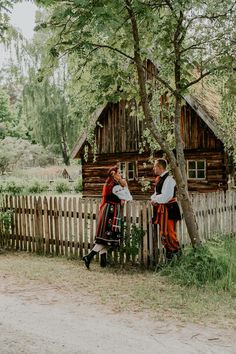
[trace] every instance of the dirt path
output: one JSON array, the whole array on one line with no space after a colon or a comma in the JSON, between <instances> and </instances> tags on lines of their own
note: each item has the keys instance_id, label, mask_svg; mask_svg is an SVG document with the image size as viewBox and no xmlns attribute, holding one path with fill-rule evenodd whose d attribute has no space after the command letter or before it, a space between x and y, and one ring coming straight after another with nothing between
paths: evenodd
<instances>
[{"instance_id":1,"label":"dirt path","mask_svg":"<svg viewBox=\"0 0 236 354\"><path fill-rule=\"evenodd\" d=\"M236 347L235 332L228 331L190 324L151 321L146 313L116 313L105 306L96 304L93 297L86 296L74 291L69 292L62 288L51 285L40 284L40 282L28 281L23 287L20 280L6 274L0 274L0 354L12 353L43 354L47 353L64 354L102 354L106 353L119 354L179 354L209 354L236 353Z\"/></svg>"}]
</instances>

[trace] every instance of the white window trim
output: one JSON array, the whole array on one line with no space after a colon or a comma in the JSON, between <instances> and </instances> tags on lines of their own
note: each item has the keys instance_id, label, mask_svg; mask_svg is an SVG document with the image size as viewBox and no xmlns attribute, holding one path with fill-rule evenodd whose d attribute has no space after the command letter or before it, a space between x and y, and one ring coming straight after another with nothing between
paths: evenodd
<instances>
[{"instance_id":1,"label":"white window trim","mask_svg":"<svg viewBox=\"0 0 236 354\"><path fill-rule=\"evenodd\" d=\"M135 175L137 174L136 171L136 165L135 161L120 161L119 164L119 168L121 171L121 164L125 164L125 176L124 178L128 181L133 181L135 180L137 176ZM128 166L129 168L129 163L132 163L133 165L133 171L132 169L134 177L132 178L128 178L129 173L128 173L129 171Z\"/></svg>"},{"instance_id":2,"label":"white window trim","mask_svg":"<svg viewBox=\"0 0 236 354\"><path fill-rule=\"evenodd\" d=\"M206 180L206 160L204 159L189 159L185 162L187 162L187 179L189 180L200 181L204 181ZM195 177L196 178L192 177L189 177L189 171L194 169L189 169L189 162L195 162L195 164L198 162L204 162L204 170L202 168L201 171L204 171L205 176L205 177L201 178ZM195 171L198 171L197 167L196 169L195 167Z\"/></svg>"}]
</instances>

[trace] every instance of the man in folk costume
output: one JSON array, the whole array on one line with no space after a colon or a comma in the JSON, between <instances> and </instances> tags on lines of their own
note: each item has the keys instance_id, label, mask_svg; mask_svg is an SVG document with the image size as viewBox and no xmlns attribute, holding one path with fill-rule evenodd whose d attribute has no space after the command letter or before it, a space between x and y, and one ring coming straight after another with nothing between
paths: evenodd
<instances>
[{"instance_id":1,"label":"man in folk costume","mask_svg":"<svg viewBox=\"0 0 236 354\"><path fill-rule=\"evenodd\" d=\"M94 256L99 252L101 256L101 261L100 265L105 268L106 264L106 256L107 250L109 246L119 246L122 235L123 206L125 200L131 200L132 198L128 190L127 183L121 176L120 169L116 165L109 169L107 178L103 187L102 197L102 201L100 205L100 209L98 219L98 223L95 240L95 245L89 254L83 257L86 266L89 270L90 263Z\"/></svg>"},{"instance_id":2,"label":"man in folk costume","mask_svg":"<svg viewBox=\"0 0 236 354\"><path fill-rule=\"evenodd\" d=\"M174 255L180 253L180 245L177 237L176 230L176 222L181 219L181 215L179 207L177 202L176 195L176 183L172 176L170 176L167 170L167 161L162 158L158 158L154 163L154 172L157 177L155 183L155 191L151 198L151 202L154 207L154 214L153 223L159 225L159 230L162 242L165 248L167 261L171 260Z\"/></svg>"}]
</instances>

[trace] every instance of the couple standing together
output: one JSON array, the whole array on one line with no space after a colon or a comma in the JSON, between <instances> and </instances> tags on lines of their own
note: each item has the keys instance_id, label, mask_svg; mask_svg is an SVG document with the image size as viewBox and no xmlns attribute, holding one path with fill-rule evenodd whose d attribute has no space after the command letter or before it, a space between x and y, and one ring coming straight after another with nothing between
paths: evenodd
<instances>
[{"instance_id":1,"label":"couple standing together","mask_svg":"<svg viewBox=\"0 0 236 354\"><path fill-rule=\"evenodd\" d=\"M95 245L89 254L83 257L86 266L89 270L90 262L97 253L100 253L100 266L106 267L106 256L108 247L113 246L118 246L122 237L122 222L123 206L126 201L132 200L132 197L128 189L127 182L121 177L121 173L117 165L109 169L107 178L103 187L102 196L102 200L100 207L99 217L95 240ZM153 169L156 176L155 187L154 193L151 197L151 203L154 209L154 214L153 223L159 225L161 239L166 251L166 256L167 260L171 260L172 256L180 251L180 247L175 230L176 225L176 221L181 219L180 211L176 198L176 183L172 176L170 176L167 170L167 163L165 159L160 159L155 160Z\"/></svg>"}]
</instances>

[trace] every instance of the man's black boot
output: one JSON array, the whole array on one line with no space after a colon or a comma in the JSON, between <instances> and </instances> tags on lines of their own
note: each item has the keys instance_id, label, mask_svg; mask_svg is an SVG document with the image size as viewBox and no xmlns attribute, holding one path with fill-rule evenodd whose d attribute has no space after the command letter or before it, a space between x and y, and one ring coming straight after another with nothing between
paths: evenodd
<instances>
[{"instance_id":1,"label":"man's black boot","mask_svg":"<svg viewBox=\"0 0 236 354\"><path fill-rule=\"evenodd\" d=\"M107 265L107 258L106 253L102 253L100 257L100 266L102 267L106 267Z\"/></svg>"},{"instance_id":2,"label":"man's black boot","mask_svg":"<svg viewBox=\"0 0 236 354\"><path fill-rule=\"evenodd\" d=\"M174 255L173 251L171 251L167 249L166 250L166 262L167 264L170 263Z\"/></svg>"},{"instance_id":3,"label":"man's black boot","mask_svg":"<svg viewBox=\"0 0 236 354\"><path fill-rule=\"evenodd\" d=\"M90 253L82 258L85 263L85 265L87 268L88 270L89 268L90 263L93 258L93 257L98 253L92 250Z\"/></svg>"}]
</instances>

